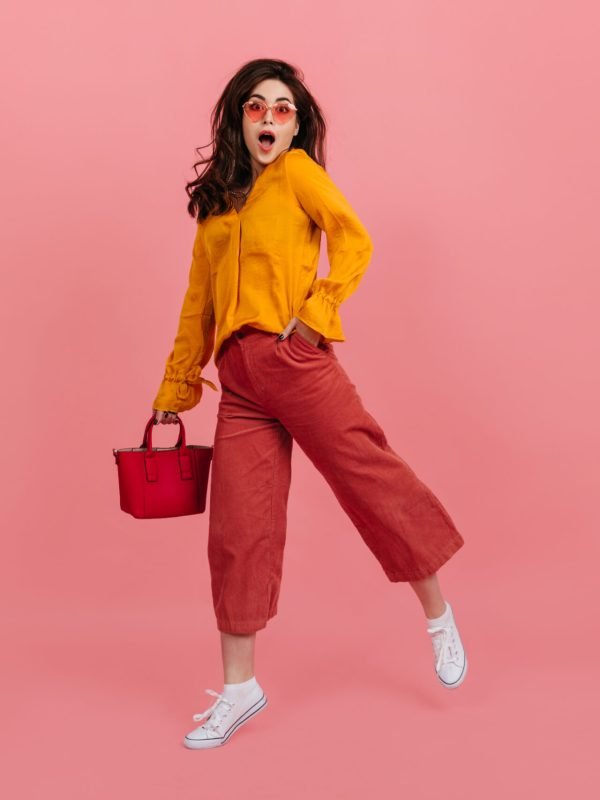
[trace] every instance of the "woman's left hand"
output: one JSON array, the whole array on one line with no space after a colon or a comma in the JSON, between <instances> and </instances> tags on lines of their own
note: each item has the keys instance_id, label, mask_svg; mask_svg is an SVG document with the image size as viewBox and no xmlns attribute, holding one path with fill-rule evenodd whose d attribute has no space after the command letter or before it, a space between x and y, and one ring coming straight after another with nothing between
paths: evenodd
<instances>
[{"instance_id":1,"label":"woman's left hand","mask_svg":"<svg viewBox=\"0 0 600 800\"><path fill-rule=\"evenodd\" d=\"M315 346L318 346L324 337L320 333L304 323L296 317L293 317L292 319L284 329L280 335L280 339L285 339L296 328L296 333L302 336Z\"/></svg>"}]
</instances>

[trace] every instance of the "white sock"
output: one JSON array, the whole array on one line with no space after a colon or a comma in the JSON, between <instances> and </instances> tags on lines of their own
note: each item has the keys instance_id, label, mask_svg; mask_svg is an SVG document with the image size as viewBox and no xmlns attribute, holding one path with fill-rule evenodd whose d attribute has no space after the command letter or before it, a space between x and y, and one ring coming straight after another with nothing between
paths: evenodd
<instances>
[{"instance_id":1,"label":"white sock","mask_svg":"<svg viewBox=\"0 0 600 800\"><path fill-rule=\"evenodd\" d=\"M431 626L435 626L443 624L449 621L450 617L450 607L447 601L445 601L446 605L445 612L444 610L443 614L435 618L426 618L427 627Z\"/></svg>"},{"instance_id":2,"label":"white sock","mask_svg":"<svg viewBox=\"0 0 600 800\"><path fill-rule=\"evenodd\" d=\"M243 682L237 683L225 683L223 693L226 697L235 700L241 697L254 688L258 686L258 683L255 676L252 676L251 678Z\"/></svg>"}]
</instances>

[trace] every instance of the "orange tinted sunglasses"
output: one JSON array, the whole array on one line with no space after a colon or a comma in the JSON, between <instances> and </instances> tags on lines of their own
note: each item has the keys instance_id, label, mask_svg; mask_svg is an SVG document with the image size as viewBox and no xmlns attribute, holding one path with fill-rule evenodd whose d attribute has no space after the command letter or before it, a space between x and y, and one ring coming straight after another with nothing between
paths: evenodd
<instances>
[{"instance_id":1,"label":"orange tinted sunglasses","mask_svg":"<svg viewBox=\"0 0 600 800\"><path fill-rule=\"evenodd\" d=\"M287 101L280 101L270 105L258 99L252 99L245 102L242 107L247 117L253 122L258 122L264 119L268 109L272 109L273 119L278 124L283 124L292 119L298 107Z\"/></svg>"}]
</instances>

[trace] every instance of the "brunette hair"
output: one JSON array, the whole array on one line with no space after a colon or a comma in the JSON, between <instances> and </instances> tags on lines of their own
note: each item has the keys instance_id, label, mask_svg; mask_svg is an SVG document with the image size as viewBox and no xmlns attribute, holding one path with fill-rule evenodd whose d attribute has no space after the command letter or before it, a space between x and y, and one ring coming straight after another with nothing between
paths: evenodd
<instances>
[{"instance_id":1,"label":"brunette hair","mask_svg":"<svg viewBox=\"0 0 600 800\"><path fill-rule=\"evenodd\" d=\"M216 215L229 211L233 206L232 197L251 182L252 175L251 159L243 137L242 118L242 105L251 95L256 85L264 79L277 79L286 84L292 92L300 130L293 140L290 149L303 149L318 163L325 168L325 148L326 124L324 115L317 102L305 85L303 73L296 67L284 61L276 59L254 59L244 64L228 82L211 113L211 129L213 152L193 165L198 177L186 185L186 191L189 197L188 212L199 222L210 215ZM208 164L199 176L198 166ZM200 154L200 147L195 150Z\"/></svg>"}]
</instances>

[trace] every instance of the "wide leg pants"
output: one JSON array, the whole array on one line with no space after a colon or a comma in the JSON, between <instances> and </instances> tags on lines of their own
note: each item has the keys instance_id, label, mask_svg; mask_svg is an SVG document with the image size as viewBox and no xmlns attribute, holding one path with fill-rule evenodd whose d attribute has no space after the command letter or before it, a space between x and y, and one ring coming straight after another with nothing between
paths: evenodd
<instances>
[{"instance_id":1,"label":"wide leg pants","mask_svg":"<svg viewBox=\"0 0 600 800\"><path fill-rule=\"evenodd\" d=\"M338 360L331 343L312 344L295 331L282 341L276 334L245 325L227 339L218 355L217 365L222 394L219 403L211 469L208 548L213 604L219 631L246 635L263 628L276 613L282 575L293 439L299 445L330 486L337 499L391 582L416 580L434 574L465 542L439 500L389 444L383 430L364 406L356 388Z\"/></svg>"}]
</instances>

